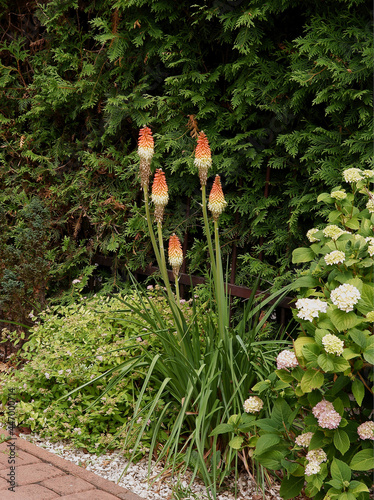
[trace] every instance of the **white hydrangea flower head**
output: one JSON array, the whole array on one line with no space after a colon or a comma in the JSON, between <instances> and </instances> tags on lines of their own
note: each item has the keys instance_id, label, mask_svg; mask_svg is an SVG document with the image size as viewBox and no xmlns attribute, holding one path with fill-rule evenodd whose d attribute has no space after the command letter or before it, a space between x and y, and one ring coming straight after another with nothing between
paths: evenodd
<instances>
[{"instance_id":1,"label":"white hydrangea flower head","mask_svg":"<svg viewBox=\"0 0 374 500\"><path fill-rule=\"evenodd\" d=\"M363 170L362 173L363 177L367 178L371 178L374 177L374 170Z\"/></svg>"},{"instance_id":2,"label":"white hydrangea flower head","mask_svg":"<svg viewBox=\"0 0 374 500\"><path fill-rule=\"evenodd\" d=\"M314 434L313 432L306 432L296 437L295 442L298 446L304 447L308 447L312 438Z\"/></svg>"},{"instance_id":3,"label":"white hydrangea flower head","mask_svg":"<svg viewBox=\"0 0 374 500\"><path fill-rule=\"evenodd\" d=\"M368 252L370 257L373 257L374 255L374 237L366 237L365 240L369 245L368 248Z\"/></svg>"},{"instance_id":4,"label":"white hydrangea flower head","mask_svg":"<svg viewBox=\"0 0 374 500\"><path fill-rule=\"evenodd\" d=\"M309 230L308 230L306 234L307 237L309 241L313 243L314 242L320 241L319 239L313 236L313 235L319 231L317 228L313 228Z\"/></svg>"},{"instance_id":5,"label":"white hydrangea flower head","mask_svg":"<svg viewBox=\"0 0 374 500\"><path fill-rule=\"evenodd\" d=\"M370 213L374 213L374 200L372 196L371 198L369 198L368 203L367 201L366 207L369 211ZM371 193L372 195L373 197L374 196L373 193Z\"/></svg>"},{"instance_id":6,"label":"white hydrangea flower head","mask_svg":"<svg viewBox=\"0 0 374 500\"><path fill-rule=\"evenodd\" d=\"M342 355L344 346L344 342L341 340L335 335L331 334L326 334L322 339L322 343L326 352L332 354L334 354L338 356Z\"/></svg>"},{"instance_id":7,"label":"white hydrangea flower head","mask_svg":"<svg viewBox=\"0 0 374 500\"><path fill-rule=\"evenodd\" d=\"M312 299L304 298L299 300L295 303L296 307L299 311L297 315L299 318L310 321L313 321L313 318L318 317L319 312L326 313L329 304L319 299Z\"/></svg>"},{"instance_id":8,"label":"white hydrangea flower head","mask_svg":"<svg viewBox=\"0 0 374 500\"><path fill-rule=\"evenodd\" d=\"M310 476L318 473L321 469L320 464L319 464L315 462L310 462L306 465L305 470L305 475Z\"/></svg>"},{"instance_id":9,"label":"white hydrangea flower head","mask_svg":"<svg viewBox=\"0 0 374 500\"><path fill-rule=\"evenodd\" d=\"M257 396L251 396L244 402L243 407L246 413L255 413L260 411L263 407L263 401Z\"/></svg>"},{"instance_id":10,"label":"white hydrangea flower head","mask_svg":"<svg viewBox=\"0 0 374 500\"><path fill-rule=\"evenodd\" d=\"M351 168L343 171L343 176L345 181L350 183L355 182L357 182L363 179L362 172L360 169L356 168Z\"/></svg>"},{"instance_id":11,"label":"white hydrangea flower head","mask_svg":"<svg viewBox=\"0 0 374 500\"><path fill-rule=\"evenodd\" d=\"M354 242L356 243L358 242L363 243L365 240L366 239L362 236L358 234L354 234L353 237Z\"/></svg>"},{"instance_id":12,"label":"white hydrangea flower head","mask_svg":"<svg viewBox=\"0 0 374 500\"><path fill-rule=\"evenodd\" d=\"M374 323L374 310L369 312L366 315L366 319L371 322Z\"/></svg>"},{"instance_id":13,"label":"white hydrangea flower head","mask_svg":"<svg viewBox=\"0 0 374 500\"><path fill-rule=\"evenodd\" d=\"M374 421L366 421L358 427L357 431L360 438L363 440L369 439L370 440L374 440Z\"/></svg>"},{"instance_id":14,"label":"white hydrangea flower head","mask_svg":"<svg viewBox=\"0 0 374 500\"><path fill-rule=\"evenodd\" d=\"M336 190L331 192L331 197L339 201L340 201L346 198L347 196L347 192L346 194L345 190Z\"/></svg>"},{"instance_id":15,"label":"white hydrangea flower head","mask_svg":"<svg viewBox=\"0 0 374 500\"><path fill-rule=\"evenodd\" d=\"M327 265L332 265L336 264L343 263L345 259L345 253L337 250L335 250L330 253L325 255L324 259Z\"/></svg>"},{"instance_id":16,"label":"white hydrangea flower head","mask_svg":"<svg viewBox=\"0 0 374 500\"><path fill-rule=\"evenodd\" d=\"M322 448L318 448L310 451L307 453L306 458L308 461L317 463L319 464L327 461L327 456L323 449Z\"/></svg>"},{"instance_id":17,"label":"white hydrangea flower head","mask_svg":"<svg viewBox=\"0 0 374 500\"><path fill-rule=\"evenodd\" d=\"M342 229L335 225L327 225L323 230L323 234L325 237L329 237L334 241L338 239L342 234L349 234L349 232Z\"/></svg>"},{"instance_id":18,"label":"white hydrangea flower head","mask_svg":"<svg viewBox=\"0 0 374 500\"><path fill-rule=\"evenodd\" d=\"M284 369L297 367L299 364L296 357L294 352L289 350L283 350L278 354L277 359L277 369Z\"/></svg>"},{"instance_id":19,"label":"white hydrangea flower head","mask_svg":"<svg viewBox=\"0 0 374 500\"><path fill-rule=\"evenodd\" d=\"M354 306L358 301L361 297L359 290L355 286L346 283L333 290L330 295L330 298L334 305L336 305L341 311L349 312L353 310Z\"/></svg>"}]
</instances>

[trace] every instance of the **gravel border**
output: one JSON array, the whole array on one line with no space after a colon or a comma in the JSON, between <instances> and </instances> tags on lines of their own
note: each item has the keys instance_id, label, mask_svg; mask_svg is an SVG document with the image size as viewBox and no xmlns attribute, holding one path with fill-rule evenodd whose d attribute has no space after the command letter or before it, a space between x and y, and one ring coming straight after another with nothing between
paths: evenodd
<instances>
[{"instance_id":1,"label":"gravel border","mask_svg":"<svg viewBox=\"0 0 374 500\"><path fill-rule=\"evenodd\" d=\"M166 474L162 475L162 467L156 467L152 462L152 470L151 479L161 474L160 478L152 484L148 483L148 459L145 458L135 464L130 465L128 471L121 477L128 462L121 453L116 451L98 456L94 454L86 453L81 449L74 448L67 442L53 442L49 439L43 438L37 434L21 434L20 437L44 449L76 464L88 470L129 490L147 500L208 500L208 496L205 487L201 481L197 480L189 487L190 478L188 474L179 480ZM237 486L237 496L228 490L217 495L217 500L281 500L279 493L279 485L275 485L263 495L249 475L245 474L238 477ZM235 482L234 476L231 481L231 486L234 490Z\"/></svg>"}]
</instances>

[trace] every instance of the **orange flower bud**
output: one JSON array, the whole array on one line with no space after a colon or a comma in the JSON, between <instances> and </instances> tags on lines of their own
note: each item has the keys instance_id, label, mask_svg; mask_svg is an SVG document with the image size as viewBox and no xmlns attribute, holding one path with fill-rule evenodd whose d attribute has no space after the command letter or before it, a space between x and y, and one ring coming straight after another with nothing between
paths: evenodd
<instances>
[{"instance_id":1,"label":"orange flower bud","mask_svg":"<svg viewBox=\"0 0 374 500\"><path fill-rule=\"evenodd\" d=\"M211 166L212 162L211 157L211 152L207 137L204 132L200 132L198 137L197 144L195 151L195 156L194 165L198 168L199 172L200 182L202 186L206 185L207 179L207 174L208 170Z\"/></svg>"},{"instance_id":2,"label":"orange flower bud","mask_svg":"<svg viewBox=\"0 0 374 500\"><path fill-rule=\"evenodd\" d=\"M169 245L168 254L169 262L172 267L175 279L178 275L181 266L183 262L183 253L181 244L179 238L174 234L172 234L169 240Z\"/></svg>"},{"instance_id":3,"label":"orange flower bud","mask_svg":"<svg viewBox=\"0 0 374 500\"><path fill-rule=\"evenodd\" d=\"M164 207L167 205L169 197L168 196L168 187L166 182L165 175L162 169L157 169L155 173L151 196L152 200L155 205L155 220L158 222L162 222L164 210Z\"/></svg>"},{"instance_id":4,"label":"orange flower bud","mask_svg":"<svg viewBox=\"0 0 374 500\"><path fill-rule=\"evenodd\" d=\"M208 207L212 214L214 220L218 220L219 215L223 212L227 204L224 198L224 194L223 193L219 175L216 175L209 198Z\"/></svg>"}]
</instances>

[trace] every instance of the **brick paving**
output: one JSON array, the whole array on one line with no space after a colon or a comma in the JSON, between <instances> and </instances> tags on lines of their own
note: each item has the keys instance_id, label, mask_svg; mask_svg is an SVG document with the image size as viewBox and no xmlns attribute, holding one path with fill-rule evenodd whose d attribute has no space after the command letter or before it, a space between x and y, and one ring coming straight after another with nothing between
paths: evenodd
<instances>
[{"instance_id":1,"label":"brick paving","mask_svg":"<svg viewBox=\"0 0 374 500\"><path fill-rule=\"evenodd\" d=\"M59 498L66 500L143 500L142 498L126 489L91 472L49 452L15 435L11 439L0 444L0 500L50 500ZM0 434L10 435L0 428Z\"/></svg>"}]
</instances>

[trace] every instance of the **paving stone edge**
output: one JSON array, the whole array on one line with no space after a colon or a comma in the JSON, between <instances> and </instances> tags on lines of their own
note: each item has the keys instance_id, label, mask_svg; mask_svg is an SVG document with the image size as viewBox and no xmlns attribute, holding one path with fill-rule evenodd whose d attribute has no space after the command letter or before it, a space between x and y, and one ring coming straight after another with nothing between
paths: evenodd
<instances>
[{"instance_id":1,"label":"paving stone edge","mask_svg":"<svg viewBox=\"0 0 374 500\"><path fill-rule=\"evenodd\" d=\"M69 474L76 476L92 484L97 488L116 496L122 500L144 500L143 498L122 487L83 468L58 456L51 453L44 449L33 444L28 441L17 436L16 447L38 458L43 462L47 462ZM0 433L9 436L9 433L4 429L0 427Z\"/></svg>"}]
</instances>

